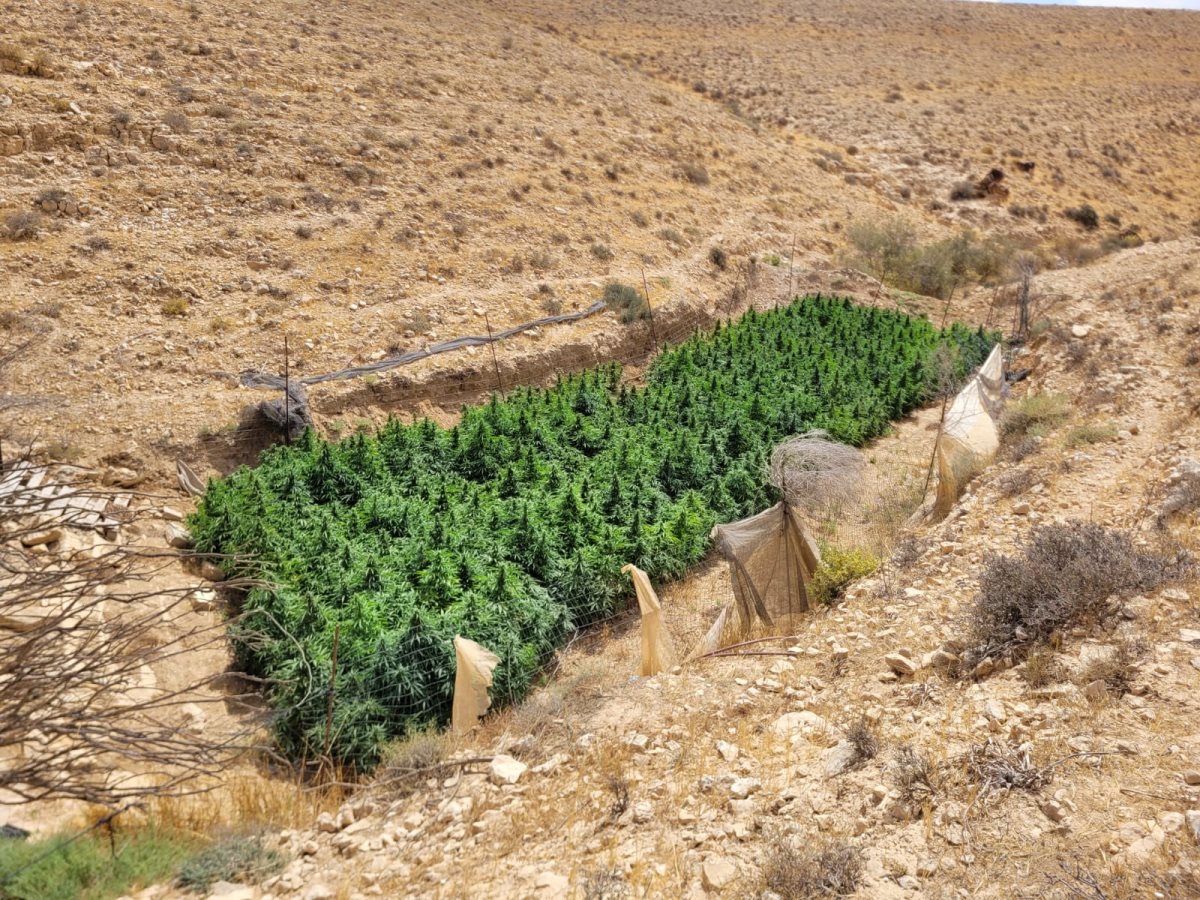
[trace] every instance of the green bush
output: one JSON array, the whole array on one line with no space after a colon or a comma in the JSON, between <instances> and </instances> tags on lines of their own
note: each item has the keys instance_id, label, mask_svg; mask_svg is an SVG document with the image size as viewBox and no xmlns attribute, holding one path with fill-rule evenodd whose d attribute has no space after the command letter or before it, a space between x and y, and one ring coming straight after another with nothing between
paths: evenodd
<instances>
[{"instance_id":1,"label":"green bush","mask_svg":"<svg viewBox=\"0 0 1200 900\"><path fill-rule=\"evenodd\" d=\"M625 324L648 317L649 309L644 296L636 288L613 279L605 285L603 299L609 307L620 312L621 321Z\"/></svg>"},{"instance_id":2,"label":"green bush","mask_svg":"<svg viewBox=\"0 0 1200 900\"><path fill-rule=\"evenodd\" d=\"M921 243L911 225L897 217L881 224L861 222L848 229L850 248L847 254L847 263L899 290L945 299L955 290L973 281L987 282L996 280L1006 271L1016 249L1012 244L998 239L980 240L973 231L965 230L951 238Z\"/></svg>"},{"instance_id":3,"label":"green bush","mask_svg":"<svg viewBox=\"0 0 1200 900\"><path fill-rule=\"evenodd\" d=\"M15 900L102 900L130 893L170 877L177 867L192 851L192 842L176 835L145 829L126 837L119 829L111 844L106 833L98 830L72 842L68 835L33 841L0 838L0 898Z\"/></svg>"},{"instance_id":4,"label":"green bush","mask_svg":"<svg viewBox=\"0 0 1200 900\"><path fill-rule=\"evenodd\" d=\"M1028 435L1034 437L1042 437L1051 430L1060 425L1069 417L1071 409L1070 400L1063 395L1049 392L1038 392L1009 403L1002 414L1000 424L1001 437L1007 440L1017 439Z\"/></svg>"},{"instance_id":5,"label":"green bush","mask_svg":"<svg viewBox=\"0 0 1200 900\"><path fill-rule=\"evenodd\" d=\"M658 580L679 577L708 552L711 526L759 511L775 499L762 476L772 447L784 437L820 427L840 441L861 445L927 398L938 346L952 344L959 376L980 363L995 337L956 326L941 334L928 321L819 296L741 319L657 356L639 389L626 386L615 363L564 378L550 389L519 388L482 406L464 409L457 427L391 421L374 436L354 435L335 445L314 436L265 453L259 466L211 483L190 526L199 551L237 555L229 574L261 576L276 587L250 590L230 631L238 665L267 684L281 750L296 759L322 754L333 642L338 635L336 701L329 741L335 756L350 765L373 766L385 741L449 717L454 679L453 635L466 635L500 655L491 695L500 700L518 699L544 662L572 630L614 614L632 594L620 566L631 561Z\"/></svg>"},{"instance_id":6,"label":"green bush","mask_svg":"<svg viewBox=\"0 0 1200 900\"><path fill-rule=\"evenodd\" d=\"M842 595L844 591L853 581L871 574L878 569L879 559L867 551L860 549L843 550L832 547L827 547L822 550L822 559L815 572L810 588L813 601L820 604L830 604L836 602Z\"/></svg>"},{"instance_id":7,"label":"green bush","mask_svg":"<svg viewBox=\"0 0 1200 900\"><path fill-rule=\"evenodd\" d=\"M253 883L267 877L282 869L285 859L278 851L265 848L256 837L231 837L209 846L187 860L180 869L178 881L182 887L198 891L205 891L216 881L237 882L241 881Z\"/></svg>"},{"instance_id":8,"label":"green bush","mask_svg":"<svg viewBox=\"0 0 1200 900\"><path fill-rule=\"evenodd\" d=\"M1118 430L1114 424L1087 424L1073 427L1067 432L1064 444L1069 449L1074 449L1083 446L1112 440L1116 438Z\"/></svg>"}]
</instances>

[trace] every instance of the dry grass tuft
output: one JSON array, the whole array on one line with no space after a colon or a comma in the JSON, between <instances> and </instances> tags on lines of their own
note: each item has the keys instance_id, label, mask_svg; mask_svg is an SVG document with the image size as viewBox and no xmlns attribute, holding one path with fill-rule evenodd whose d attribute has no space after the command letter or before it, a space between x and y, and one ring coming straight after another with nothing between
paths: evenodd
<instances>
[{"instance_id":1,"label":"dry grass tuft","mask_svg":"<svg viewBox=\"0 0 1200 900\"><path fill-rule=\"evenodd\" d=\"M1092 658L1075 673L1075 682L1080 685L1087 685L1097 681L1103 681L1108 691L1119 696L1128 692L1132 686L1137 674L1138 661L1144 655L1145 649L1139 642L1129 639L1124 639L1115 645L1110 652L1098 655Z\"/></svg>"},{"instance_id":2,"label":"dry grass tuft","mask_svg":"<svg viewBox=\"0 0 1200 900\"><path fill-rule=\"evenodd\" d=\"M1021 669L1021 676L1028 686L1035 689L1044 687L1062 679L1062 668L1058 661L1055 651L1050 646L1038 646L1029 652Z\"/></svg>"},{"instance_id":3,"label":"dry grass tuft","mask_svg":"<svg viewBox=\"0 0 1200 900\"><path fill-rule=\"evenodd\" d=\"M848 896L857 890L862 875L863 863L860 851L850 844L834 841L815 848L798 849L786 840L780 839L774 842L764 868L766 887L785 898L810 898L826 896Z\"/></svg>"},{"instance_id":4,"label":"dry grass tuft","mask_svg":"<svg viewBox=\"0 0 1200 900\"><path fill-rule=\"evenodd\" d=\"M897 749L890 772L893 782L900 794L900 801L910 808L919 807L933 800L939 792L940 778L937 768L927 757L911 746L905 745Z\"/></svg>"}]
</instances>

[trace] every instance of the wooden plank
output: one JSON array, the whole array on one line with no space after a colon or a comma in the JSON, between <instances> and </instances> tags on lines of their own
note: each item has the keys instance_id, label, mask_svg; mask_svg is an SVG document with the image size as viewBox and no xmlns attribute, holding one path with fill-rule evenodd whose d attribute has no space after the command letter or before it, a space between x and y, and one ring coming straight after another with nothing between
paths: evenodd
<instances>
[{"instance_id":1,"label":"wooden plank","mask_svg":"<svg viewBox=\"0 0 1200 900\"><path fill-rule=\"evenodd\" d=\"M24 480L26 471L29 467L28 463L24 461L20 461L14 465L7 475L0 479L0 495L9 493L16 489L19 484Z\"/></svg>"}]
</instances>

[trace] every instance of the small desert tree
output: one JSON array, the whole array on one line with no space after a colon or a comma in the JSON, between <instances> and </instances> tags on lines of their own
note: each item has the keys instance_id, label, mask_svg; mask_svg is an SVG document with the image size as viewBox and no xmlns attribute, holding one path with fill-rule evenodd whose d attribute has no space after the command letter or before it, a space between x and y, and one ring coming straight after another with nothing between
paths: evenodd
<instances>
[{"instance_id":1,"label":"small desert tree","mask_svg":"<svg viewBox=\"0 0 1200 900\"><path fill-rule=\"evenodd\" d=\"M774 448L769 463L769 480L789 504L803 511L818 523L836 516L838 510L853 501L861 491L866 464L862 453L855 448L832 439L824 430L813 430L788 439Z\"/></svg>"}]
</instances>

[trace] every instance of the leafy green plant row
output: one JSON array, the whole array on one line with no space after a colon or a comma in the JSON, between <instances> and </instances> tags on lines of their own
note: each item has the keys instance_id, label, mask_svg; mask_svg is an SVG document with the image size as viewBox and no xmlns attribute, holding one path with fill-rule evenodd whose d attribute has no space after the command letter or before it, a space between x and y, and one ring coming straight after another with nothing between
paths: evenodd
<instances>
[{"instance_id":1,"label":"leafy green plant row","mask_svg":"<svg viewBox=\"0 0 1200 900\"><path fill-rule=\"evenodd\" d=\"M934 350L947 344L959 377L979 364L995 339L957 325L941 333L925 320L815 296L768 313L753 313L658 356L640 389L623 385L619 366L607 365L563 379L549 389L524 388L463 412L457 427L391 421L374 436L357 435L334 445L309 434L297 445L270 450L255 467L212 483L190 525L198 549L256 560L231 574L263 575L277 587L250 591L231 633L240 666L267 682L281 748L296 759L321 755L327 743L342 762L367 768L377 761L381 744L415 726L448 719L454 678L453 636L460 632L500 655L492 696L516 699L569 632L619 610L632 592L619 567L631 561L657 579L677 578L707 553L711 525L756 512L774 500L763 473L772 446L786 436L817 427L853 445L870 439L923 401L934 378ZM335 632L339 655L332 729L325 722Z\"/></svg>"}]
</instances>

